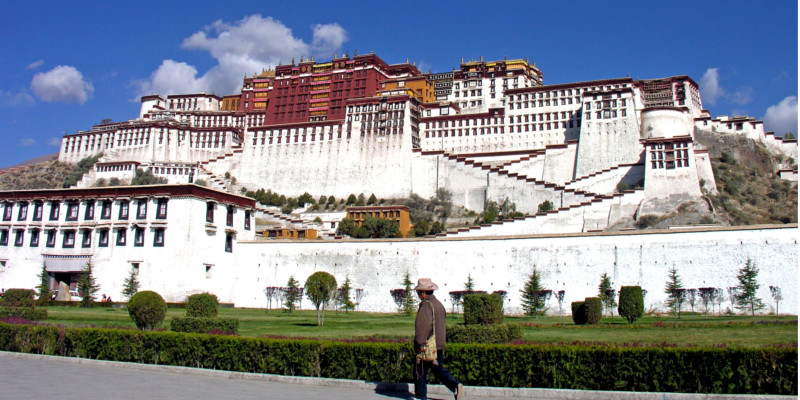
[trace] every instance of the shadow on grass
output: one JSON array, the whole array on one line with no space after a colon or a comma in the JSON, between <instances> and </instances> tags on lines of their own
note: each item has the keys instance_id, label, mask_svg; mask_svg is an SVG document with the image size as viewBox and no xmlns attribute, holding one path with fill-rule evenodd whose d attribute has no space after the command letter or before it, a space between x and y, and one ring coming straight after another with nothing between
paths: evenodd
<instances>
[{"instance_id":1,"label":"shadow on grass","mask_svg":"<svg viewBox=\"0 0 800 400\"><path fill-rule=\"evenodd\" d=\"M294 326L301 326L310 327L314 327L319 326L315 323L295 323Z\"/></svg>"}]
</instances>

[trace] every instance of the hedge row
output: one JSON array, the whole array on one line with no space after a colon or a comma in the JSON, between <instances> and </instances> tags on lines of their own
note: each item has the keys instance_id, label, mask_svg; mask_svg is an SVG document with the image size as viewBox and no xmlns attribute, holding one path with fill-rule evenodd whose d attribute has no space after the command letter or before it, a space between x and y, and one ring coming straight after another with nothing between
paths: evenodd
<instances>
[{"instance_id":1,"label":"hedge row","mask_svg":"<svg viewBox=\"0 0 800 400\"><path fill-rule=\"evenodd\" d=\"M523 336L522 327L517 324L501 324L497 325L455 325L447 327L447 343L472 343L495 344L510 343L516 340L520 340Z\"/></svg>"},{"instance_id":2,"label":"hedge row","mask_svg":"<svg viewBox=\"0 0 800 400\"><path fill-rule=\"evenodd\" d=\"M190 317L174 317L171 321L171 330L175 332L200 333L208 333L212 331L219 331L229 333L236 333L238 329L239 323L238 319L226 318L212 318Z\"/></svg>"},{"instance_id":3,"label":"hedge row","mask_svg":"<svg viewBox=\"0 0 800 400\"><path fill-rule=\"evenodd\" d=\"M26 319L31 321L42 320L47 319L48 313L46 309L30 307L10 307L0 306L0 319L10 317L17 317Z\"/></svg>"},{"instance_id":4,"label":"hedge row","mask_svg":"<svg viewBox=\"0 0 800 400\"><path fill-rule=\"evenodd\" d=\"M797 394L797 348L716 348L708 347L674 348L591 346L450 344L445 351L445 361L451 372L467 385L488 386L667 392L763 394ZM413 356L412 343L347 343L312 340L290 340L166 332L33 326L0 323L0 350L107 360L204 368L234 371L389 382L411 382Z\"/></svg>"}]
</instances>

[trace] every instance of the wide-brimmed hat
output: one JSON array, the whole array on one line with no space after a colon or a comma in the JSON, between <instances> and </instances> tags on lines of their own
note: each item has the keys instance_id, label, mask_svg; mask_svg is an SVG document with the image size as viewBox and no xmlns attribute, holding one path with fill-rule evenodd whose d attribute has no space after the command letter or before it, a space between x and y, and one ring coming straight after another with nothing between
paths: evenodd
<instances>
[{"instance_id":1,"label":"wide-brimmed hat","mask_svg":"<svg viewBox=\"0 0 800 400\"><path fill-rule=\"evenodd\" d=\"M420 278L417 285L414 289L414 290L421 291L431 291L436 290L440 287L434 283L432 281L430 278Z\"/></svg>"}]
</instances>

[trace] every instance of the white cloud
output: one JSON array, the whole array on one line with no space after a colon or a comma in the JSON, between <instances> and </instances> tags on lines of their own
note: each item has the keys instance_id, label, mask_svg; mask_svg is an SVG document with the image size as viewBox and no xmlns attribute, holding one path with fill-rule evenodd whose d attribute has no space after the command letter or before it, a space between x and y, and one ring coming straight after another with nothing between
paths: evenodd
<instances>
[{"instance_id":1,"label":"white cloud","mask_svg":"<svg viewBox=\"0 0 800 400\"><path fill-rule=\"evenodd\" d=\"M31 70L31 69L35 69L43 65L44 61L40 59L40 60L35 61L26 66L26 69Z\"/></svg>"},{"instance_id":2,"label":"white cloud","mask_svg":"<svg viewBox=\"0 0 800 400\"><path fill-rule=\"evenodd\" d=\"M51 137L47 139L47 144L51 146L60 147L62 143L62 139L58 137Z\"/></svg>"},{"instance_id":3,"label":"white cloud","mask_svg":"<svg viewBox=\"0 0 800 400\"><path fill-rule=\"evenodd\" d=\"M82 73L72 66L60 65L47 72L34 74L31 84L31 88L35 96L39 99L46 102L55 102L84 104L92 95L94 91L93 85L84 79Z\"/></svg>"},{"instance_id":4,"label":"white cloud","mask_svg":"<svg viewBox=\"0 0 800 400\"><path fill-rule=\"evenodd\" d=\"M26 147L28 147L32 146L36 144L36 140L32 138L21 138L20 141L21 146Z\"/></svg>"},{"instance_id":5,"label":"white cloud","mask_svg":"<svg viewBox=\"0 0 800 400\"><path fill-rule=\"evenodd\" d=\"M21 90L16 93L8 92L0 90L0 103L7 106L24 106L33 104L35 101L33 97L25 90Z\"/></svg>"},{"instance_id":6,"label":"white cloud","mask_svg":"<svg viewBox=\"0 0 800 400\"><path fill-rule=\"evenodd\" d=\"M720 86L718 68L708 68L700 80L700 88L701 96L703 101L713 105L720 97L724 97L726 93L724 89Z\"/></svg>"},{"instance_id":7,"label":"white cloud","mask_svg":"<svg viewBox=\"0 0 800 400\"><path fill-rule=\"evenodd\" d=\"M766 113L763 119L766 130L775 132L776 135L781 136L788 132L793 132L797 137L798 133L798 100L796 96L788 96L778 103L767 108Z\"/></svg>"},{"instance_id":8,"label":"white cloud","mask_svg":"<svg viewBox=\"0 0 800 400\"><path fill-rule=\"evenodd\" d=\"M164 60L157 70L152 73L149 79L137 82L138 95L182 93L203 91L224 94L234 93L240 86L244 75L256 73L267 67L273 67L280 62L289 63L294 57L296 62L301 57L317 56L329 57L348 39L345 30L337 24L322 24L312 27L312 40L311 45L294 36L292 30L273 18L256 14L248 16L234 23L229 23L219 20L186 38L182 43L183 48L207 51L218 63L200 76L195 66L172 60Z\"/></svg>"},{"instance_id":9,"label":"white cloud","mask_svg":"<svg viewBox=\"0 0 800 400\"><path fill-rule=\"evenodd\" d=\"M750 87L743 87L733 93L730 97L730 101L736 104L742 105L747 104L751 102L753 98L753 89Z\"/></svg>"}]
</instances>

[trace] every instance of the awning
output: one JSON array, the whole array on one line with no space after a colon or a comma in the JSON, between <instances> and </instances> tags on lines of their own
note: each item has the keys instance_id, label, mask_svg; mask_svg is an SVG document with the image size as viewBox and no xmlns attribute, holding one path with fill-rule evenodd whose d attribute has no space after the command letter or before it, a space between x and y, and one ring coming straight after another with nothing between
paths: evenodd
<instances>
[{"instance_id":1,"label":"awning","mask_svg":"<svg viewBox=\"0 0 800 400\"><path fill-rule=\"evenodd\" d=\"M84 255L79 255L75 256L45 256L44 260L47 272L57 272L61 273L66 272L84 272L86 268L87 264L90 260L92 256Z\"/></svg>"}]
</instances>

